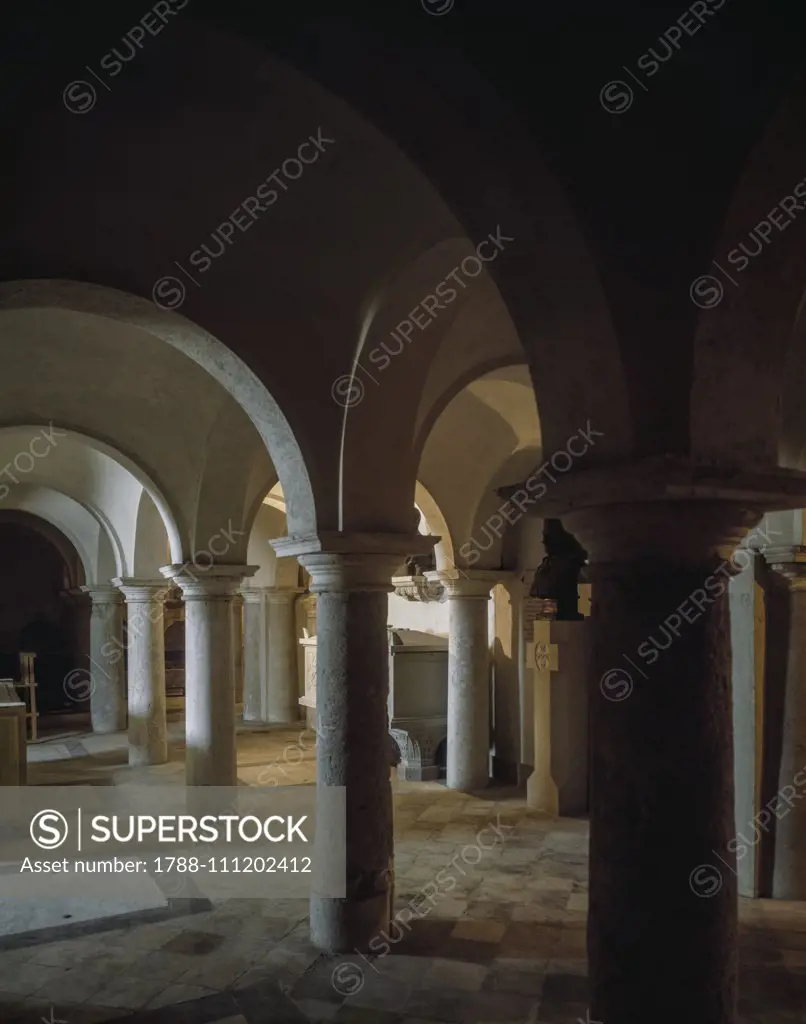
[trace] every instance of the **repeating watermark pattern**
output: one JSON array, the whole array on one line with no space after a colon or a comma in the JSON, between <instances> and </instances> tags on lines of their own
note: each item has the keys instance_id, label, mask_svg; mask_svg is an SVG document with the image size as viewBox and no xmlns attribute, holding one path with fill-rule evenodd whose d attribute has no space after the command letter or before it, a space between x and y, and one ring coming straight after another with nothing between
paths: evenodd
<instances>
[{"instance_id":1,"label":"repeating watermark pattern","mask_svg":"<svg viewBox=\"0 0 806 1024\"><path fill-rule=\"evenodd\" d=\"M773 229L780 233L786 230L801 212L806 211L806 178L798 181L790 194L786 196L755 225L746 239L728 252L726 259L736 275L744 272L755 258L776 238ZM690 298L699 308L710 309L719 304L724 296L726 280L735 287L740 286L736 278L715 259L710 262L720 273L721 277L714 274L699 275L690 286Z\"/></svg>"},{"instance_id":2,"label":"repeating watermark pattern","mask_svg":"<svg viewBox=\"0 0 806 1024\"><path fill-rule=\"evenodd\" d=\"M356 948L355 952L375 973L381 973L375 965L390 953L393 946L397 945L412 929L412 921L424 920L441 899L456 888L458 880L452 871L458 871L463 877L467 875L459 861L470 867L476 867L485 855L508 841L515 826L502 823L499 815L495 824L491 822L477 833L475 843L468 844L458 853L405 906L395 914L387 931L383 930L367 944L372 955L367 956ZM331 983L337 993L344 996L352 996L361 990L365 983L364 970L359 964L349 961L336 965L331 976ZM492 842L483 842L482 838L487 833ZM323 955L318 961L328 958Z\"/></svg>"},{"instance_id":3,"label":"repeating watermark pattern","mask_svg":"<svg viewBox=\"0 0 806 1024\"><path fill-rule=\"evenodd\" d=\"M594 438L605 436L602 432L595 430L588 419L586 426L573 434L567 441L565 447L557 451L533 473L515 493L491 515L482 527L486 546L474 537L459 548L459 555L471 567L477 563L484 552L488 551L496 541L501 539L507 525L514 526L523 516L527 507L535 503L547 493L548 485L541 478L545 477L552 485L558 481L550 470L562 475L570 470L575 460L585 455L595 444ZM585 443L581 450L576 450L576 440Z\"/></svg>"},{"instance_id":4,"label":"repeating watermark pattern","mask_svg":"<svg viewBox=\"0 0 806 1024\"><path fill-rule=\"evenodd\" d=\"M62 689L67 699L74 703L84 703L95 694L102 680L112 681L108 670L120 662L136 637L141 636L146 623L155 624L163 615L162 602L167 598L174 586L173 582L166 582L164 588L156 595L154 600L141 608L138 617L128 619L123 639L114 638L105 642L100 651L104 663L100 663L90 657L90 668L79 667L69 670L62 682ZM245 532L234 527L231 518L225 527L213 534L204 548L195 550L190 559L180 565L179 572L197 582L199 578L193 570L203 573L209 570L216 560L224 557L240 537L246 536Z\"/></svg>"},{"instance_id":5,"label":"repeating watermark pattern","mask_svg":"<svg viewBox=\"0 0 806 1024\"><path fill-rule=\"evenodd\" d=\"M89 113L95 108L98 96L97 84L108 92L112 91L109 80L116 78L127 64L140 53L148 39L158 36L165 28L170 18L174 16L188 4L190 0L159 0L135 25L130 28L115 47L101 58L99 65L105 75L85 64L85 68L94 80L75 79L65 87L62 94L63 102L69 112L81 115Z\"/></svg>"},{"instance_id":6,"label":"repeating watermark pattern","mask_svg":"<svg viewBox=\"0 0 806 1024\"><path fill-rule=\"evenodd\" d=\"M428 14L435 16L441 16L451 12L455 5L455 0L421 0L421 5Z\"/></svg>"},{"instance_id":7,"label":"repeating watermark pattern","mask_svg":"<svg viewBox=\"0 0 806 1024\"><path fill-rule=\"evenodd\" d=\"M654 632L638 645L637 656L645 665L650 666L657 662L663 652L669 649L680 636L684 623L692 625L703 615L705 608L712 604L723 595L728 586L730 578L744 571L753 561L753 552L764 553L772 537L781 537L781 532L763 523L747 536L754 539L760 536L764 538L764 544L737 548L728 560L724 561L703 581L703 585L692 591L658 627L659 637L655 637ZM621 702L631 695L634 689L634 678L630 671L621 667L615 667L608 670L602 675L599 685L600 691L605 698L614 702ZM646 681L649 677L637 662L625 653L622 658Z\"/></svg>"},{"instance_id":8,"label":"repeating watermark pattern","mask_svg":"<svg viewBox=\"0 0 806 1024\"><path fill-rule=\"evenodd\" d=\"M380 385L375 375L382 373L391 365L393 358L400 355L411 342L416 327L422 334L439 318L441 311L448 308L468 286L466 279L474 279L482 273L485 264L493 262L509 243L515 242L514 238L505 235L499 224L495 232L491 232L485 239L476 246L475 255L468 256L434 287L434 291L423 298L390 333L390 341L381 342L368 353L368 361L374 367L372 372L357 361L351 373L342 375L333 382L331 393L336 404L344 408L351 408L359 404L365 396L366 390L364 382L357 374L360 369L375 385Z\"/></svg>"},{"instance_id":9,"label":"repeating watermark pattern","mask_svg":"<svg viewBox=\"0 0 806 1024\"><path fill-rule=\"evenodd\" d=\"M636 60L636 67L641 75L626 65L621 65L630 80L614 79L605 84L600 91L599 97L602 108L610 114L622 114L631 108L634 100L634 84L645 92L649 92L646 82L657 74L663 64L667 63L681 48L681 42L698 34L709 19L726 4L728 0L696 0L657 39L658 50L653 46Z\"/></svg>"},{"instance_id":10,"label":"repeating watermark pattern","mask_svg":"<svg viewBox=\"0 0 806 1024\"><path fill-rule=\"evenodd\" d=\"M46 458L57 446L59 437L68 437L67 432L57 429L51 421L47 428L42 428L38 434L32 438L26 449L16 454L13 460L6 465L0 472L0 479L6 478L12 484L0 483L0 501L4 500L11 491L11 485L16 485L21 482L21 478L31 473L39 460ZM36 450L41 447L45 450Z\"/></svg>"},{"instance_id":11,"label":"repeating watermark pattern","mask_svg":"<svg viewBox=\"0 0 806 1024\"><path fill-rule=\"evenodd\" d=\"M726 852L732 859L726 859L715 850L711 851L721 864L737 877L739 872L733 865L744 858L761 840L762 836L767 834L769 825L775 820L782 820L792 811L795 802L804 798L803 790L806 786L806 765L793 777L793 784L783 786L758 813L748 825L753 831L753 838L746 838L743 833L739 833L727 843ZM714 864L701 864L690 873L689 882L692 891L699 897L708 898L719 893L724 883L721 869Z\"/></svg>"},{"instance_id":12,"label":"repeating watermark pattern","mask_svg":"<svg viewBox=\"0 0 806 1024\"><path fill-rule=\"evenodd\" d=\"M316 134L310 136L297 147L296 155L288 158L255 188L255 194L245 198L235 209L210 235L210 240L191 252L187 260L195 269L197 275L208 273L215 260L223 256L234 243L236 232L245 233L279 200L281 194L290 191L287 182L299 181L307 167L316 163L329 146L335 145L335 140L324 135L320 126ZM188 281L197 288L202 288L199 280L178 260L173 263L181 271L183 278L173 275L165 275L156 281L152 289L152 300L162 310L177 310L186 300Z\"/></svg>"}]
</instances>

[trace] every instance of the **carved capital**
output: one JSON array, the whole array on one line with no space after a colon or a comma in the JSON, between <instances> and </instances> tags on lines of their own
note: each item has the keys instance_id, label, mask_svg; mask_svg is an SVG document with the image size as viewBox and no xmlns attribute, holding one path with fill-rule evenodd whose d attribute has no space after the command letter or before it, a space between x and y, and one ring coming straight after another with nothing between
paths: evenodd
<instances>
[{"instance_id":1,"label":"carved capital","mask_svg":"<svg viewBox=\"0 0 806 1024\"><path fill-rule=\"evenodd\" d=\"M445 590L441 582L430 580L424 575L409 576L392 577L392 584L397 595L409 601L426 602L442 602L445 598Z\"/></svg>"}]
</instances>

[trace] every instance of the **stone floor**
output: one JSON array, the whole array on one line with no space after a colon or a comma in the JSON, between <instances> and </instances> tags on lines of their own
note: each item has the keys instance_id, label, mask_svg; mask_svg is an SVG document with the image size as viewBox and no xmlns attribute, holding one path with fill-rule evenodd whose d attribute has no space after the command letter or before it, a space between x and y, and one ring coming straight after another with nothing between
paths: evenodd
<instances>
[{"instance_id":1,"label":"stone floor","mask_svg":"<svg viewBox=\"0 0 806 1024\"><path fill-rule=\"evenodd\" d=\"M397 926L378 938L377 956L319 957L308 941L305 900L231 900L204 910L150 923L134 919L110 930L86 922L66 936L0 952L0 1022L91 1024L119 1020L147 1024L306 1024L426 1024L430 1022L538 1024L576 1024L587 1020L585 944L587 826L583 821L542 819L528 812L521 797L512 790L491 790L481 799L449 791L436 784L398 783L396 793ZM806 909L794 904L747 900L742 907L741 989L741 1024L787 1024L806 1020ZM32 784L144 781L182 783L182 744L172 744L172 764L144 772L127 769L122 739L84 737L59 753L33 753ZM245 784L306 783L313 779L312 734L278 729L267 733L249 731L239 737L239 775Z\"/></svg>"}]
</instances>

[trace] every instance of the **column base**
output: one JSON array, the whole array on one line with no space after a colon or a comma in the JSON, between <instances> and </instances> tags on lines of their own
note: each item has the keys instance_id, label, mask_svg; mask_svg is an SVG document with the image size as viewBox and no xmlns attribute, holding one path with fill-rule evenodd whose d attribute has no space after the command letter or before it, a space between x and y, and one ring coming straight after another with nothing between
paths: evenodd
<instances>
[{"instance_id":1,"label":"column base","mask_svg":"<svg viewBox=\"0 0 806 1024\"><path fill-rule=\"evenodd\" d=\"M388 933L390 925L390 890L359 902L322 897L312 893L310 901L310 926L312 943L323 952L334 954L362 951L373 952L370 943L379 938L378 946L382 941L382 933Z\"/></svg>"}]
</instances>

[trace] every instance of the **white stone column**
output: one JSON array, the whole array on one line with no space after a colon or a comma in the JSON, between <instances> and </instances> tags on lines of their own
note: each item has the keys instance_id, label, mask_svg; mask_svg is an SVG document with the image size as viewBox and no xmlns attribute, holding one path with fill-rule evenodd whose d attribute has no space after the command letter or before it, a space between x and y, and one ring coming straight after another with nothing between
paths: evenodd
<instances>
[{"instance_id":1,"label":"white stone column","mask_svg":"<svg viewBox=\"0 0 806 1024\"><path fill-rule=\"evenodd\" d=\"M245 671L244 632L244 599L241 593L236 593L232 602L232 642L234 661L234 689L236 706L243 704L244 698Z\"/></svg>"},{"instance_id":2,"label":"white stone column","mask_svg":"<svg viewBox=\"0 0 806 1024\"><path fill-rule=\"evenodd\" d=\"M476 790L488 786L491 730L490 709L490 659L488 629L488 604L492 588L506 576L503 572L454 569L426 575L443 583L449 603L447 787L460 790Z\"/></svg>"},{"instance_id":3,"label":"white stone column","mask_svg":"<svg viewBox=\"0 0 806 1024\"><path fill-rule=\"evenodd\" d=\"M780 755L775 798L766 805L772 811L770 828L775 832L772 896L779 899L806 901L806 802L803 798L806 785L806 546L796 546L786 550L772 549L764 553L772 569L788 582L788 622L785 629L775 632L776 639L785 640L786 647L783 695L769 695L774 706L780 709L780 726L776 731L780 738ZM755 838L754 832L747 828L749 841Z\"/></svg>"},{"instance_id":4,"label":"white stone column","mask_svg":"<svg viewBox=\"0 0 806 1024\"><path fill-rule=\"evenodd\" d=\"M212 565L197 576L184 566L167 566L160 570L181 588L185 602L186 618L186 785L191 786L237 786L235 686L236 653L233 647L233 605L244 578L257 572L257 567L238 565Z\"/></svg>"},{"instance_id":5,"label":"white stone column","mask_svg":"<svg viewBox=\"0 0 806 1024\"><path fill-rule=\"evenodd\" d=\"M256 588L245 585L242 589L244 604L244 685L243 718L245 722L265 722L265 695L268 678L268 604L266 596L266 588Z\"/></svg>"},{"instance_id":6,"label":"white stone column","mask_svg":"<svg viewBox=\"0 0 806 1024\"><path fill-rule=\"evenodd\" d=\"M756 615L755 599L756 579L756 553L747 547L739 546L733 559L743 570L730 579L728 588L731 647L732 712L734 739L735 817L737 834L752 837L749 845L741 844L736 849L744 854L737 857L737 878L739 895L746 897L758 896L759 844L755 842L751 824L755 820L759 807L758 766L761 738L758 734L759 715L757 685Z\"/></svg>"},{"instance_id":7,"label":"white stone column","mask_svg":"<svg viewBox=\"0 0 806 1024\"><path fill-rule=\"evenodd\" d=\"M298 595L303 592L301 588L287 588L275 587L268 590L268 680L266 710L268 721L281 723L296 722L300 719L299 691L297 665L298 658L295 615L295 602Z\"/></svg>"},{"instance_id":8,"label":"white stone column","mask_svg":"<svg viewBox=\"0 0 806 1024\"><path fill-rule=\"evenodd\" d=\"M90 705L92 727L94 733L113 733L125 730L127 723L126 690L123 630L123 595L118 588L110 584L84 586L80 589L91 598L90 635L90 672L91 676Z\"/></svg>"},{"instance_id":9,"label":"white stone column","mask_svg":"<svg viewBox=\"0 0 806 1024\"><path fill-rule=\"evenodd\" d=\"M164 627L164 602L170 589L163 580L140 580L132 578L117 578L113 582L123 593L127 603L128 702L129 764L135 766L167 763L168 757L166 709Z\"/></svg>"},{"instance_id":10,"label":"white stone column","mask_svg":"<svg viewBox=\"0 0 806 1024\"><path fill-rule=\"evenodd\" d=\"M391 897L394 883L391 771L391 739L388 732L389 649L387 627L388 603L392 575L410 550L421 550L424 538L401 535L334 534L305 539L284 538L271 542L279 556L297 556L312 578L311 590L317 594L317 856L326 856L329 844L346 840L346 897L340 900L314 891L311 898L311 938L318 947L331 953L368 949L370 942L389 926ZM327 787L346 787L346 825L336 801L327 800Z\"/></svg>"},{"instance_id":11,"label":"white stone column","mask_svg":"<svg viewBox=\"0 0 806 1024\"><path fill-rule=\"evenodd\" d=\"M245 601L244 650L244 722L293 723L300 719L298 672L298 656L295 617L295 599L302 589L277 587L253 588L246 586L241 590Z\"/></svg>"}]
</instances>

